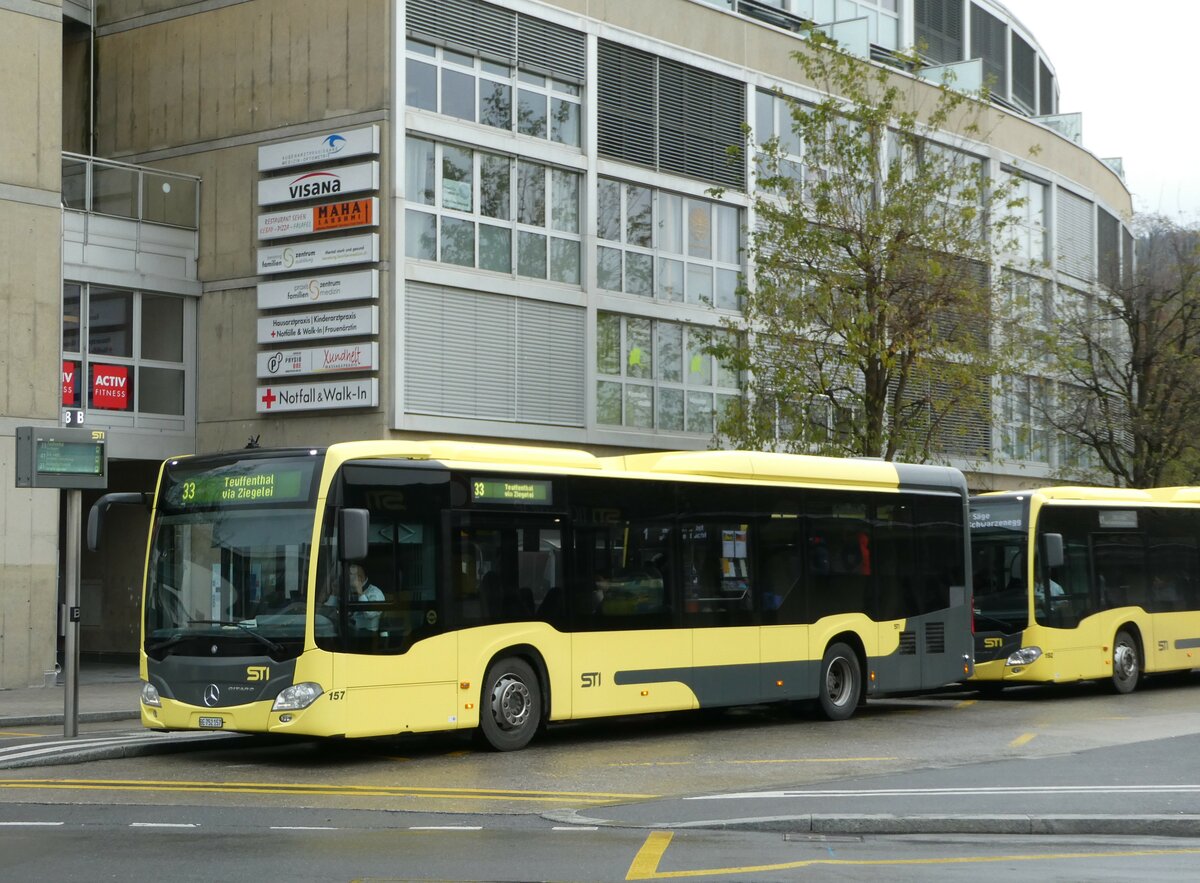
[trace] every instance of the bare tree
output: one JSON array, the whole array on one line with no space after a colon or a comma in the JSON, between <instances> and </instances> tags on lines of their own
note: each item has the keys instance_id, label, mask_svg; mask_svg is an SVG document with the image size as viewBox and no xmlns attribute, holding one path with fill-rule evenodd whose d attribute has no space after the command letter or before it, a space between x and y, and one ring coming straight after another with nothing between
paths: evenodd
<instances>
[{"instance_id":1,"label":"bare tree","mask_svg":"<svg viewBox=\"0 0 1200 883\"><path fill-rule=\"evenodd\" d=\"M1137 269L1109 254L1101 254L1101 282L1094 292L1080 292L1063 299L1052 336L1053 363L1061 391L1046 410L1046 420L1060 433L1091 453L1105 478L1132 488L1195 482L1200 474L1195 448L1200 422L1200 231L1179 226L1160 215L1135 218Z\"/></svg>"}]
</instances>

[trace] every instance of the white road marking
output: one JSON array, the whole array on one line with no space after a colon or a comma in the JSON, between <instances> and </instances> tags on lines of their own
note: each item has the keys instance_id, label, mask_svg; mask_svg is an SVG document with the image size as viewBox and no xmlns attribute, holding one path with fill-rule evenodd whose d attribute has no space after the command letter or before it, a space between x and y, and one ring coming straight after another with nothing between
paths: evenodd
<instances>
[{"instance_id":1,"label":"white road marking","mask_svg":"<svg viewBox=\"0 0 1200 883\"><path fill-rule=\"evenodd\" d=\"M595 831L599 830L598 826L556 826L551 829L554 831Z\"/></svg>"},{"instance_id":2,"label":"white road marking","mask_svg":"<svg viewBox=\"0 0 1200 883\"><path fill-rule=\"evenodd\" d=\"M970 788L882 789L844 790L772 791L694 796L682 798L686 800L712 800L803 797L808 798L849 797L914 796L1032 795L1079 794L1147 794L1170 793L1200 793L1200 785L1171 784L1167 785L1151 785L1005 786Z\"/></svg>"},{"instance_id":3,"label":"white road marking","mask_svg":"<svg viewBox=\"0 0 1200 883\"><path fill-rule=\"evenodd\" d=\"M28 827L51 826L62 826L65 822L33 821L13 821L9 822L0 822L0 827Z\"/></svg>"},{"instance_id":4,"label":"white road marking","mask_svg":"<svg viewBox=\"0 0 1200 883\"><path fill-rule=\"evenodd\" d=\"M482 830L482 826L411 826L408 830L419 831L477 831Z\"/></svg>"},{"instance_id":5,"label":"white road marking","mask_svg":"<svg viewBox=\"0 0 1200 883\"><path fill-rule=\"evenodd\" d=\"M269 830L284 830L305 831L328 830L332 831L341 829L330 826L271 826Z\"/></svg>"},{"instance_id":6,"label":"white road marking","mask_svg":"<svg viewBox=\"0 0 1200 883\"><path fill-rule=\"evenodd\" d=\"M199 826L192 823L158 823L132 822L129 827L142 828L195 828Z\"/></svg>"}]
</instances>

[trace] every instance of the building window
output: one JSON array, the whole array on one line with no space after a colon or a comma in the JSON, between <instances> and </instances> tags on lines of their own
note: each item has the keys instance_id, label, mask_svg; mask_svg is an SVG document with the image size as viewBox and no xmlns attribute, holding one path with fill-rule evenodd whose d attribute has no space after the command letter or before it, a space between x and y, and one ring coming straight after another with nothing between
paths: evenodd
<instances>
[{"instance_id":1,"label":"building window","mask_svg":"<svg viewBox=\"0 0 1200 883\"><path fill-rule=\"evenodd\" d=\"M575 147L582 145L581 87L573 83L470 55L408 39L406 62L406 102L408 106Z\"/></svg>"},{"instance_id":2,"label":"building window","mask_svg":"<svg viewBox=\"0 0 1200 883\"><path fill-rule=\"evenodd\" d=\"M597 285L603 289L668 301L710 306L729 311L739 310L738 287L741 274L741 211L735 207L602 177L599 182L597 197Z\"/></svg>"},{"instance_id":3,"label":"building window","mask_svg":"<svg viewBox=\"0 0 1200 883\"><path fill-rule=\"evenodd\" d=\"M581 285L580 174L501 155L409 137L406 146L406 253L407 257L574 285Z\"/></svg>"},{"instance_id":4,"label":"building window","mask_svg":"<svg viewBox=\"0 0 1200 883\"><path fill-rule=\"evenodd\" d=\"M63 408L82 409L126 425L170 427L154 421L155 417L184 417L186 399L185 318L188 305L183 297L67 282L63 286L63 336L62 401ZM133 420L118 420L123 414Z\"/></svg>"},{"instance_id":5,"label":"building window","mask_svg":"<svg viewBox=\"0 0 1200 883\"><path fill-rule=\"evenodd\" d=\"M713 434L717 416L740 397L738 374L704 351L711 336L727 333L671 322L600 312L597 319L597 423L646 430Z\"/></svg>"},{"instance_id":6,"label":"building window","mask_svg":"<svg viewBox=\"0 0 1200 883\"><path fill-rule=\"evenodd\" d=\"M1001 453L1003 457L1017 460L1050 462L1050 433L1046 416L1050 407L1050 382L1044 379L1030 376L1003 377L1000 400L1001 406Z\"/></svg>"},{"instance_id":7,"label":"building window","mask_svg":"<svg viewBox=\"0 0 1200 883\"><path fill-rule=\"evenodd\" d=\"M1019 201L1020 205L1011 210L1014 218L1014 259L1020 263L1044 265L1046 261L1046 247L1047 243L1046 218L1047 189L1045 185L1019 175L1010 175L1009 179L1013 187L1011 196L1014 201Z\"/></svg>"},{"instance_id":8,"label":"building window","mask_svg":"<svg viewBox=\"0 0 1200 883\"><path fill-rule=\"evenodd\" d=\"M803 146L799 135L795 130L791 103L785 99L768 91L757 90L755 100L755 141L760 148L774 139L778 139L777 167L767 167L760 153L757 168L758 177L777 175L793 179L799 185L803 180Z\"/></svg>"}]
</instances>

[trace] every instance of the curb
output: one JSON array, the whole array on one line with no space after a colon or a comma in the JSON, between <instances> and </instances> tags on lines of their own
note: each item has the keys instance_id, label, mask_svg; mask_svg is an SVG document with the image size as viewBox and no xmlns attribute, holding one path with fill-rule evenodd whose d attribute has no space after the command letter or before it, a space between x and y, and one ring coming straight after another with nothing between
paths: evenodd
<instances>
[{"instance_id":1,"label":"curb","mask_svg":"<svg viewBox=\"0 0 1200 883\"><path fill-rule=\"evenodd\" d=\"M65 713L43 714L17 716L0 716L0 729L12 727L51 725L62 725L65 720ZM140 711L126 711L81 712L77 715L79 723L86 723L107 722L140 719Z\"/></svg>"},{"instance_id":2,"label":"curb","mask_svg":"<svg viewBox=\"0 0 1200 883\"><path fill-rule=\"evenodd\" d=\"M572 810L541 813L546 820L572 825L665 830L690 829L733 830L804 835L909 835L918 834L955 835L1052 835L1200 837L1200 814L1149 814L1128 816L1092 814L1039 815L1016 814L924 814L902 815L880 814L811 814L726 820L714 819L697 821L644 823L586 817Z\"/></svg>"}]
</instances>

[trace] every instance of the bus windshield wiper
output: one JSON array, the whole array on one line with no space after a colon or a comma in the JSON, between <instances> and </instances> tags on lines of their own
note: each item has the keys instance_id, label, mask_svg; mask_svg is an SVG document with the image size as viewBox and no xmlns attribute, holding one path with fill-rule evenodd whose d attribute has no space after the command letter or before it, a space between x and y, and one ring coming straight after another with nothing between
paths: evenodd
<instances>
[{"instance_id":1,"label":"bus windshield wiper","mask_svg":"<svg viewBox=\"0 0 1200 883\"><path fill-rule=\"evenodd\" d=\"M994 624L1000 628L1006 630L1011 630L1015 631L1020 630L1009 620L1004 620L975 611L974 616L976 620L982 619Z\"/></svg>"},{"instance_id":2,"label":"bus windshield wiper","mask_svg":"<svg viewBox=\"0 0 1200 883\"><path fill-rule=\"evenodd\" d=\"M268 647L272 654L282 654L286 651L283 646L260 634L243 621L205 619L189 620L189 625L195 625L204 624L238 628L244 631L258 641Z\"/></svg>"},{"instance_id":3,"label":"bus windshield wiper","mask_svg":"<svg viewBox=\"0 0 1200 883\"><path fill-rule=\"evenodd\" d=\"M145 649L149 653L165 649L183 640L186 636L180 633L160 641L147 645Z\"/></svg>"}]
</instances>

